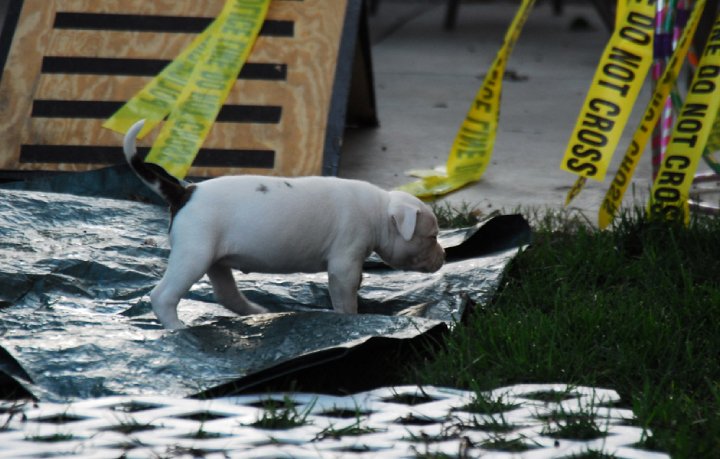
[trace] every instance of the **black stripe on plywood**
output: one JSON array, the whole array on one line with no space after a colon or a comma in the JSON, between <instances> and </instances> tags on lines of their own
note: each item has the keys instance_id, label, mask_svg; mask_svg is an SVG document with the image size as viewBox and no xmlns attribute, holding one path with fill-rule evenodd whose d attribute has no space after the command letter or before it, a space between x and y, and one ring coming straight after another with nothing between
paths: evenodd
<instances>
[{"instance_id":1,"label":"black stripe on plywood","mask_svg":"<svg viewBox=\"0 0 720 459\"><path fill-rule=\"evenodd\" d=\"M175 33L200 33L208 27L214 18L202 17L174 16L123 14L68 12L58 12L55 17L54 28L61 29L73 29L146 32ZM285 20L265 20L259 35L275 37L294 37L294 22Z\"/></svg>"},{"instance_id":2,"label":"black stripe on plywood","mask_svg":"<svg viewBox=\"0 0 720 459\"><path fill-rule=\"evenodd\" d=\"M123 106L124 102L110 101L49 100L33 100L31 116L37 118L72 118L103 119L108 118ZM279 124L282 114L282 106L244 105L227 105L221 106L216 122L223 122L269 124Z\"/></svg>"},{"instance_id":3,"label":"black stripe on plywood","mask_svg":"<svg viewBox=\"0 0 720 459\"><path fill-rule=\"evenodd\" d=\"M0 16L0 78L3 76L6 61L9 54L15 31L18 24L23 2L23 0L5 0L6 8L3 15ZM2 13L2 7L0 7L0 13Z\"/></svg>"},{"instance_id":4,"label":"black stripe on plywood","mask_svg":"<svg viewBox=\"0 0 720 459\"><path fill-rule=\"evenodd\" d=\"M111 146L62 145L22 145L20 152L20 163L76 164L119 164L125 162L124 155L121 147ZM271 150L214 149L205 148L200 150L192 166L197 167L250 168L273 169L275 165L275 151ZM139 152L144 155L150 150L146 147L139 147Z\"/></svg>"},{"instance_id":5,"label":"black stripe on plywood","mask_svg":"<svg viewBox=\"0 0 720 459\"><path fill-rule=\"evenodd\" d=\"M129 76L156 76L171 62L170 60L150 59L124 58L69 57L53 56L44 56L41 68L42 74L83 74ZM248 63L244 64L238 76L239 79L252 80L260 80L283 81L287 80L287 65L278 63Z\"/></svg>"}]
</instances>

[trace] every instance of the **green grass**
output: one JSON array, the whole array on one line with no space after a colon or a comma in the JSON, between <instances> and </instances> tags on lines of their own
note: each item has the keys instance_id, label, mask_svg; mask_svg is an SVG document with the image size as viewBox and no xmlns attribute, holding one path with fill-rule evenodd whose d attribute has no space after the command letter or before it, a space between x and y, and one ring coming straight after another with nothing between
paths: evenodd
<instances>
[{"instance_id":1,"label":"green grass","mask_svg":"<svg viewBox=\"0 0 720 459\"><path fill-rule=\"evenodd\" d=\"M339 439L346 436L359 436L371 433L376 433L378 429L367 427L362 425L362 421L359 417L354 423L345 427L340 427L331 426L327 427L317 434L311 441L321 441L328 438Z\"/></svg>"},{"instance_id":2,"label":"green grass","mask_svg":"<svg viewBox=\"0 0 720 459\"><path fill-rule=\"evenodd\" d=\"M612 388L621 395L623 405L634 410L640 426L651 430L641 447L669 452L675 458L710 457L720 449L720 218L696 218L688 228L645 221L640 215L624 215L612 230L603 232L585 225L582 218L552 215L534 219L536 230L533 244L517 256L509 266L500 290L491 304L478 306L465 325L456 327L441 350L429 361L408 371L408 381L486 391L506 384L559 382Z\"/></svg>"},{"instance_id":3,"label":"green grass","mask_svg":"<svg viewBox=\"0 0 720 459\"><path fill-rule=\"evenodd\" d=\"M43 436L39 435L35 436L29 436L25 438L28 440L34 442L44 442L49 443L62 442L71 440L75 438L73 434L67 433L55 433L57 434Z\"/></svg>"},{"instance_id":4,"label":"green grass","mask_svg":"<svg viewBox=\"0 0 720 459\"><path fill-rule=\"evenodd\" d=\"M479 392L476 397L468 404L457 411L464 411L472 413L492 415L495 414L501 414L510 411L519 407L521 405L506 403L504 397L493 398Z\"/></svg>"},{"instance_id":5,"label":"green grass","mask_svg":"<svg viewBox=\"0 0 720 459\"><path fill-rule=\"evenodd\" d=\"M473 206L466 202L454 205L445 200L441 202L432 202L430 206L437 218L440 228L453 228L466 227L474 225L478 222L483 215L481 211L477 207Z\"/></svg>"},{"instance_id":6,"label":"green grass","mask_svg":"<svg viewBox=\"0 0 720 459\"><path fill-rule=\"evenodd\" d=\"M495 451L509 452L514 453L521 453L533 449L534 446L526 444L522 439L515 439L509 440L502 437L498 437L491 440L489 440L481 444L483 448Z\"/></svg>"},{"instance_id":7,"label":"green grass","mask_svg":"<svg viewBox=\"0 0 720 459\"><path fill-rule=\"evenodd\" d=\"M118 432L126 435L130 435L139 432L156 429L156 427L148 423L141 423L133 419L128 419L117 424L100 430L108 430Z\"/></svg>"},{"instance_id":8,"label":"green grass","mask_svg":"<svg viewBox=\"0 0 720 459\"><path fill-rule=\"evenodd\" d=\"M265 400L262 407L263 411L260 417L251 426L258 428L276 430L288 429L305 425L308 417L315 403L313 402L300 412L290 397L286 395L282 401L271 399Z\"/></svg>"}]
</instances>

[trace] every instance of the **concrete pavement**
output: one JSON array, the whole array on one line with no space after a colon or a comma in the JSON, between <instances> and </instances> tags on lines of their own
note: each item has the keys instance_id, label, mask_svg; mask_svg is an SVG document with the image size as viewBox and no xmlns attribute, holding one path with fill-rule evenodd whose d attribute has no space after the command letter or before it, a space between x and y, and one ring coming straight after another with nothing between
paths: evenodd
<instances>
[{"instance_id":1,"label":"concrete pavement","mask_svg":"<svg viewBox=\"0 0 720 459\"><path fill-rule=\"evenodd\" d=\"M372 52L380 127L375 129L350 129L346 134L340 166L340 176L366 180L389 189L413 180L404 173L410 168L431 168L445 163L453 139L500 45L519 3L506 0L462 2L456 28L446 32L442 26L445 10L443 1L414 0L382 0L377 14L371 17ZM491 164L481 181L443 198L453 203L469 203L485 213L494 210L512 211L521 208L562 208L566 193L577 177L558 168L590 85L596 66L610 35L589 1L566 2L564 14L555 16L551 2L538 1L525 26L508 64L503 88L499 128ZM604 183L589 180L585 189L571 204L594 222L601 202L650 97L651 82L649 76L633 111ZM644 204L651 184L650 148L647 147L625 201Z\"/></svg>"}]
</instances>

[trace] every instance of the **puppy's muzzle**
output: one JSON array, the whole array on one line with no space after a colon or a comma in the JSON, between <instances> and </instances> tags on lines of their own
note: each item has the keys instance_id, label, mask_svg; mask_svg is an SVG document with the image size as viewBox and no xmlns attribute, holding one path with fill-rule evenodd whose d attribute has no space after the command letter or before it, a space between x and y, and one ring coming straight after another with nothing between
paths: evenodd
<instances>
[{"instance_id":1,"label":"puppy's muzzle","mask_svg":"<svg viewBox=\"0 0 720 459\"><path fill-rule=\"evenodd\" d=\"M433 251L433 255L428 262L421 267L419 271L425 273L432 273L437 271L443 266L445 259L446 255L444 249L438 245L436 250Z\"/></svg>"}]
</instances>

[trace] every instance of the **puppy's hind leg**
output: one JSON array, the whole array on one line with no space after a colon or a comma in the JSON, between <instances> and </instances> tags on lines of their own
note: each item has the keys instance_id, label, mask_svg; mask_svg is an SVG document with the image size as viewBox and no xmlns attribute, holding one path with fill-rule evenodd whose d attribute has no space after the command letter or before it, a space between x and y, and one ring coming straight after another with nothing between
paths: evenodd
<instances>
[{"instance_id":1,"label":"puppy's hind leg","mask_svg":"<svg viewBox=\"0 0 720 459\"><path fill-rule=\"evenodd\" d=\"M185 250L180 248L171 250L167 268L163 277L156 287L151 291L150 295L153 311L164 327L170 329L177 329L186 327L178 318L177 309L178 303L185 294L205 273L212 262L209 254L202 250Z\"/></svg>"},{"instance_id":2,"label":"puppy's hind leg","mask_svg":"<svg viewBox=\"0 0 720 459\"><path fill-rule=\"evenodd\" d=\"M213 287L216 301L223 306L239 315L245 315L269 312L265 308L250 301L238 290L231 268L215 262L209 269L207 273Z\"/></svg>"}]
</instances>

